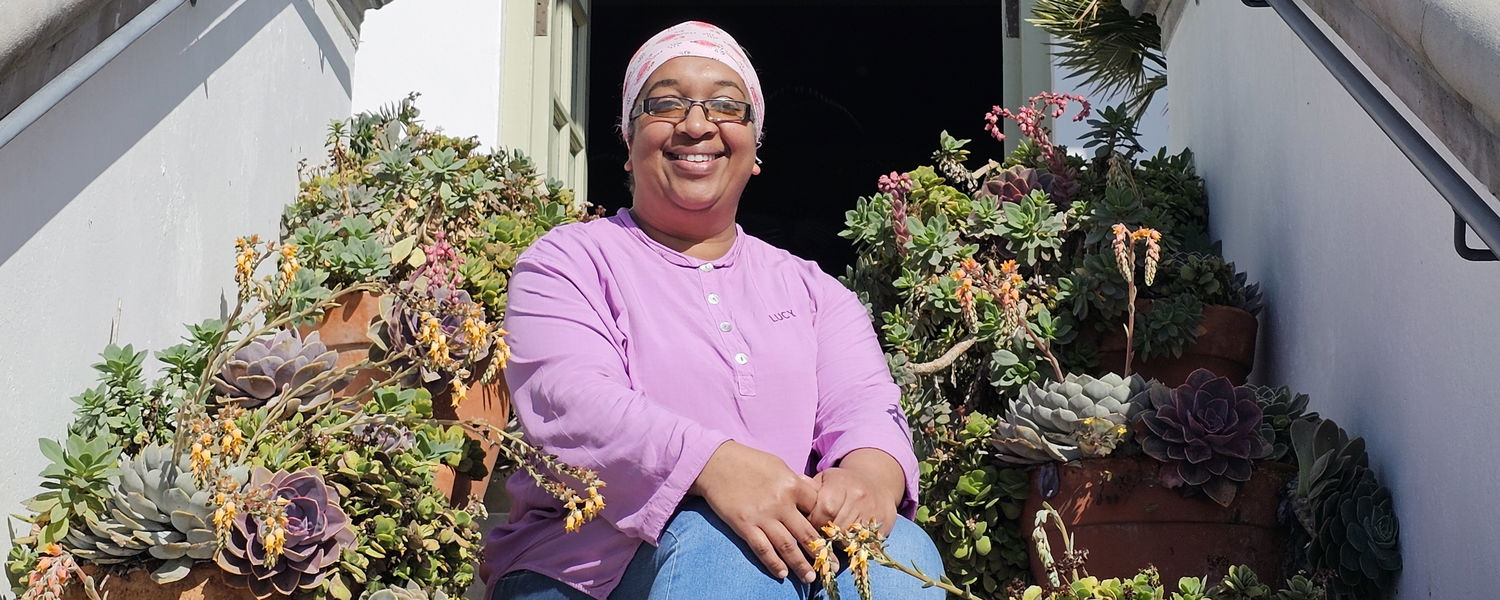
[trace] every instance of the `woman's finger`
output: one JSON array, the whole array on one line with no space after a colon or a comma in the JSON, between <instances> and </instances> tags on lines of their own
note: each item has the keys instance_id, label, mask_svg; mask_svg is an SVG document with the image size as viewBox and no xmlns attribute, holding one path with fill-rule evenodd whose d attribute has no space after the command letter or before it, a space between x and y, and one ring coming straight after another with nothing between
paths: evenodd
<instances>
[{"instance_id":1,"label":"woman's finger","mask_svg":"<svg viewBox=\"0 0 1500 600\"><path fill-rule=\"evenodd\" d=\"M834 521L838 512L844 504L844 489L837 486L825 486L820 493L813 511L809 515L807 519L814 527L820 527L828 525L830 521Z\"/></svg>"},{"instance_id":2,"label":"woman's finger","mask_svg":"<svg viewBox=\"0 0 1500 600\"><path fill-rule=\"evenodd\" d=\"M823 538L816 526L799 513L788 514L783 523L788 530L800 543L805 556L812 557L812 549L808 547L809 542Z\"/></svg>"},{"instance_id":3,"label":"woman's finger","mask_svg":"<svg viewBox=\"0 0 1500 600\"><path fill-rule=\"evenodd\" d=\"M782 561L775 546L760 528L754 527L749 527L741 535L749 548L773 576L780 578L785 578L788 572L786 564Z\"/></svg>"},{"instance_id":4,"label":"woman's finger","mask_svg":"<svg viewBox=\"0 0 1500 600\"><path fill-rule=\"evenodd\" d=\"M810 583L814 579L815 575L807 558L805 549L802 543L788 528L784 523L776 522L763 530L771 544L774 546L779 557L794 576L803 582ZM781 571L783 579L788 571Z\"/></svg>"}]
</instances>

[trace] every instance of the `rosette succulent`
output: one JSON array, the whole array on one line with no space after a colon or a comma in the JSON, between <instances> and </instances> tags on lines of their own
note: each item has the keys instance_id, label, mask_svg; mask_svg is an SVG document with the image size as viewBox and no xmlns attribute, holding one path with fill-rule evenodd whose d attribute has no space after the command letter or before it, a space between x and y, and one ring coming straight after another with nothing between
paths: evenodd
<instances>
[{"instance_id":1,"label":"rosette succulent","mask_svg":"<svg viewBox=\"0 0 1500 600\"><path fill-rule=\"evenodd\" d=\"M1253 469L1253 462L1270 454L1273 448L1261 428L1263 412L1249 386L1235 386L1226 378L1217 376L1204 368L1191 373L1184 384L1173 389L1154 384L1144 398L1149 403L1135 421L1136 437L1145 453L1162 462L1160 476L1163 484L1172 487L1188 486L1202 491L1220 505L1227 506L1233 501L1240 484L1249 479Z\"/></svg>"},{"instance_id":2,"label":"rosette succulent","mask_svg":"<svg viewBox=\"0 0 1500 600\"><path fill-rule=\"evenodd\" d=\"M362 595L360 600L448 600L448 596L445 592L438 590L431 594L421 588L414 583L409 583L403 588L389 587Z\"/></svg>"},{"instance_id":3,"label":"rosette succulent","mask_svg":"<svg viewBox=\"0 0 1500 600\"><path fill-rule=\"evenodd\" d=\"M388 422L363 423L353 427L351 433L359 440L375 451L390 454L394 454L411 449L415 444L415 437L412 431L404 426Z\"/></svg>"},{"instance_id":4,"label":"rosette succulent","mask_svg":"<svg viewBox=\"0 0 1500 600\"><path fill-rule=\"evenodd\" d=\"M253 340L235 352L212 379L216 392L245 408L254 408L289 394L288 401L297 401L300 410L310 409L328 401L335 390L347 382L347 378L319 376L336 368L338 353L327 348L320 340L317 332L310 333L304 340L295 330L283 330L272 336Z\"/></svg>"},{"instance_id":5,"label":"rosette succulent","mask_svg":"<svg viewBox=\"0 0 1500 600\"><path fill-rule=\"evenodd\" d=\"M1127 431L1127 426L1140 407L1131 400L1145 389L1147 383L1138 376L1122 377L1113 373L1098 378L1070 374L1061 382L1048 382L1043 385L1028 384L1007 412L1006 419L995 424L993 443L1001 460L1019 464L1029 464L1054 461L1066 462L1086 457L1097 457L1109 455Z\"/></svg>"},{"instance_id":6,"label":"rosette succulent","mask_svg":"<svg viewBox=\"0 0 1500 600\"><path fill-rule=\"evenodd\" d=\"M1002 202L1016 202L1025 197L1035 190L1039 190L1050 193L1054 178L1053 174L1019 165L1004 170L987 180L976 195L996 197Z\"/></svg>"},{"instance_id":7,"label":"rosette succulent","mask_svg":"<svg viewBox=\"0 0 1500 600\"><path fill-rule=\"evenodd\" d=\"M1317 417L1317 413L1307 414L1306 409L1310 399L1304 394L1293 394L1288 387L1252 386L1263 413L1262 429L1266 431L1267 438L1273 440L1273 450L1266 458L1270 460L1281 460L1291 457L1292 444L1290 431L1292 423L1305 417Z\"/></svg>"},{"instance_id":8,"label":"rosette succulent","mask_svg":"<svg viewBox=\"0 0 1500 600\"><path fill-rule=\"evenodd\" d=\"M1298 518L1309 535L1307 558L1314 568L1331 570L1339 574L1333 586L1336 591L1358 598L1375 597L1388 586L1395 573L1402 568L1398 544L1399 525L1389 490L1379 484L1368 462L1362 438L1351 438L1331 420L1303 420L1292 423L1292 438L1300 466L1294 506Z\"/></svg>"},{"instance_id":9,"label":"rosette succulent","mask_svg":"<svg viewBox=\"0 0 1500 600\"><path fill-rule=\"evenodd\" d=\"M72 553L95 564L117 564L144 554L165 561L151 576L159 583L174 581L185 575L192 561L211 559L217 547L216 533L212 523L211 489L198 487L186 455L174 457L170 445L154 445L145 446L136 457L123 457L120 462L120 481L109 498L106 512L97 520L88 520L86 529L73 529L64 542ZM223 475L242 486L247 478L247 468L227 469Z\"/></svg>"},{"instance_id":10,"label":"rosette succulent","mask_svg":"<svg viewBox=\"0 0 1500 600\"><path fill-rule=\"evenodd\" d=\"M282 524L268 523L252 514L254 507L248 507L238 515L232 523L227 541L215 560L227 573L226 580L232 584L250 589L257 598L266 598L276 594L289 595L296 591L313 589L323 584L328 571L338 563L343 550L355 546L356 536L347 515L340 506L337 491L325 483L320 473L312 467L293 473L280 471L273 474L260 466L252 472L249 484L251 493L262 492L266 507L280 506L285 518Z\"/></svg>"},{"instance_id":11,"label":"rosette succulent","mask_svg":"<svg viewBox=\"0 0 1500 600\"><path fill-rule=\"evenodd\" d=\"M372 360L382 360L394 354L410 353L415 360L416 370L400 382L405 388L444 382L455 376L466 379L470 374L466 369L481 362L489 355L491 326L486 320L482 306L473 301L468 291L435 285L426 290L426 296L411 293L389 294L381 298L380 318L372 323L370 333L372 342L371 355ZM402 284L404 289L423 290L424 284L419 280Z\"/></svg>"}]
</instances>

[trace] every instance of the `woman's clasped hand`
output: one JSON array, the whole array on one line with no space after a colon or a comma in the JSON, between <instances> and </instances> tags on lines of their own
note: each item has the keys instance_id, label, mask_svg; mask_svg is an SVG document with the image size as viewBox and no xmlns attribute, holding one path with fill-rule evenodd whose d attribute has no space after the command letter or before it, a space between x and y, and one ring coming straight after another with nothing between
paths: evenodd
<instances>
[{"instance_id":1,"label":"woman's clasped hand","mask_svg":"<svg viewBox=\"0 0 1500 600\"><path fill-rule=\"evenodd\" d=\"M897 505L904 487L896 460L875 449L861 449L850 454L843 462L856 464L830 468L812 477L793 472L777 456L731 441L719 446L688 493L702 496L720 517L747 543L768 572L781 579L794 572L801 581L811 583L816 577L808 558L808 543L823 537L818 528L829 525L841 528L873 519L881 524L881 533L889 533L895 522ZM889 475L892 468L895 476L879 482L881 471Z\"/></svg>"}]
</instances>

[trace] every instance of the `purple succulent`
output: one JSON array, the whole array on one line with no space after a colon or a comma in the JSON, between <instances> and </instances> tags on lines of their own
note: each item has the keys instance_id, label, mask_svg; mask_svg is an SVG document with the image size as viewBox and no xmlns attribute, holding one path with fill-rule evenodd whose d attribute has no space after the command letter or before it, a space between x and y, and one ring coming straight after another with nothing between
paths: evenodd
<instances>
[{"instance_id":1,"label":"purple succulent","mask_svg":"<svg viewBox=\"0 0 1500 600\"><path fill-rule=\"evenodd\" d=\"M354 436L377 451L392 455L409 449L415 445L414 433L407 427L390 423L357 424L351 431Z\"/></svg>"},{"instance_id":2,"label":"purple succulent","mask_svg":"<svg viewBox=\"0 0 1500 600\"><path fill-rule=\"evenodd\" d=\"M1041 190L1049 194L1053 194L1054 175L1032 168L1017 165L999 172L985 182L978 195L996 197L1002 202L1016 202L1036 190Z\"/></svg>"},{"instance_id":3,"label":"purple succulent","mask_svg":"<svg viewBox=\"0 0 1500 600\"><path fill-rule=\"evenodd\" d=\"M295 473L280 471L274 474L257 466L251 474L250 489L266 495L261 496L264 506L280 505L286 516L284 527L278 532L276 526L252 515L256 507L247 507L232 523L227 541L216 557L217 564L227 573L226 580L234 585L249 588L257 598L268 598L275 594L288 595L299 590L314 589L323 583L326 572L337 564L344 549L353 547L357 538L347 515L340 507L336 490L325 483L319 472L311 467ZM283 535L280 554L273 554L278 535Z\"/></svg>"},{"instance_id":4,"label":"purple succulent","mask_svg":"<svg viewBox=\"0 0 1500 600\"><path fill-rule=\"evenodd\" d=\"M1226 378L1217 376L1204 368L1191 373L1184 384L1173 389L1155 383L1146 393L1145 407L1135 421L1136 436L1146 454L1162 462L1160 473L1163 484L1172 487L1188 486L1200 489L1220 505L1229 506L1241 483L1250 479L1253 461L1271 454L1272 446L1261 431L1263 413L1252 388L1245 386L1236 387Z\"/></svg>"},{"instance_id":5,"label":"purple succulent","mask_svg":"<svg viewBox=\"0 0 1500 600\"><path fill-rule=\"evenodd\" d=\"M483 337L476 339L464 323L483 324L488 329L483 308L464 290L455 290L448 287L427 288L425 277L402 283L402 293L385 295L381 302L381 318L372 323L370 337L373 342L371 358L379 361L390 355L403 353L415 347L418 368L399 383L406 387L440 384L456 374L468 376L460 371L464 366L477 364L489 355L490 340ZM428 318L436 319L446 352L433 356L431 340L423 340Z\"/></svg>"},{"instance_id":6,"label":"purple succulent","mask_svg":"<svg viewBox=\"0 0 1500 600\"><path fill-rule=\"evenodd\" d=\"M338 352L327 348L320 340L317 332L310 333L304 340L295 330L282 330L274 335L253 340L236 351L212 379L216 392L246 408L258 407L285 394L293 394L301 409L311 408L330 400L334 390L348 381L347 377L324 377L318 381L313 380L336 367Z\"/></svg>"}]
</instances>

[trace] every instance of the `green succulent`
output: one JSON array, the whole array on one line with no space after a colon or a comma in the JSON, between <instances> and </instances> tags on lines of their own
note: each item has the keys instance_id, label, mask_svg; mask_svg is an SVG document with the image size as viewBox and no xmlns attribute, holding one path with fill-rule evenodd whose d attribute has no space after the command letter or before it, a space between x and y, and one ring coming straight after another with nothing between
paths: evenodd
<instances>
[{"instance_id":1,"label":"green succulent","mask_svg":"<svg viewBox=\"0 0 1500 600\"><path fill-rule=\"evenodd\" d=\"M146 446L136 457L124 456L120 462L120 481L109 498L104 512L96 519L86 519L86 526L72 528L64 543L76 556L95 564L115 564L134 559L143 554L164 561L151 575L160 584L184 577L194 561L211 559L218 546L217 534L212 522L211 490L197 485L186 455L174 457L170 444ZM222 473L240 486L248 479L248 468L238 467Z\"/></svg>"},{"instance_id":2,"label":"green succulent","mask_svg":"<svg viewBox=\"0 0 1500 600\"><path fill-rule=\"evenodd\" d=\"M1128 377L1110 374L1097 378L1070 374L1061 382L1047 382L1043 385L1027 384L1007 413L1006 420L995 425L994 442L999 460L1020 464L1032 464L1051 461L1066 462L1087 457L1097 457L1109 455L1118 443L1128 438L1128 425L1142 406L1131 400L1146 389L1146 381L1135 375Z\"/></svg>"},{"instance_id":3,"label":"green succulent","mask_svg":"<svg viewBox=\"0 0 1500 600\"><path fill-rule=\"evenodd\" d=\"M1402 564L1398 543L1399 525L1389 490L1380 484L1369 466L1363 438L1351 438L1331 420L1304 419L1292 423L1292 438L1299 465L1299 476L1293 503L1295 512L1308 535L1306 557L1314 569L1329 569L1338 575L1331 582L1331 592L1345 596L1363 598L1376 597L1388 588Z\"/></svg>"},{"instance_id":4,"label":"green succulent","mask_svg":"<svg viewBox=\"0 0 1500 600\"><path fill-rule=\"evenodd\" d=\"M26 592L29 576L37 563L39 556L34 547L30 544L17 542L13 544L6 557L6 574L13 593L19 598ZM16 537L12 531L12 538Z\"/></svg>"},{"instance_id":5,"label":"green succulent","mask_svg":"<svg viewBox=\"0 0 1500 600\"><path fill-rule=\"evenodd\" d=\"M1064 241L1065 213L1054 213L1054 206L1045 191L1033 190L1015 201L1004 203L1004 219L1000 224L1001 234L1006 240L1006 247L1022 266L1035 267L1040 261L1056 259Z\"/></svg>"},{"instance_id":6,"label":"green succulent","mask_svg":"<svg viewBox=\"0 0 1500 600\"><path fill-rule=\"evenodd\" d=\"M919 465L924 499L914 519L930 533L943 555L946 575L959 587L990 595L1002 592L1013 578L1024 576L1028 559L1026 543L1021 539L1017 520L1027 495L1028 477L1023 469L999 467L991 461L987 447L995 421L980 413L970 413L958 427L943 430L935 451Z\"/></svg>"},{"instance_id":7,"label":"green succulent","mask_svg":"<svg viewBox=\"0 0 1500 600\"><path fill-rule=\"evenodd\" d=\"M1317 418L1317 413L1307 413L1306 409L1309 402L1308 396L1304 394L1293 394L1288 387L1251 386L1255 393L1257 403L1262 407L1263 413L1262 428L1269 430L1268 439L1274 439L1272 452L1266 459L1278 461L1291 459L1292 453L1291 426L1293 422L1306 417Z\"/></svg>"},{"instance_id":8,"label":"green succulent","mask_svg":"<svg viewBox=\"0 0 1500 600\"><path fill-rule=\"evenodd\" d=\"M361 600L448 600L449 596L440 589L430 594L413 582L404 587L388 587L377 591L367 592L361 596Z\"/></svg>"},{"instance_id":9,"label":"green succulent","mask_svg":"<svg viewBox=\"0 0 1500 600\"><path fill-rule=\"evenodd\" d=\"M1317 585L1304 575L1298 574L1287 581L1287 585L1273 596L1273 600L1326 600L1327 596L1325 589Z\"/></svg>"},{"instance_id":10,"label":"green succulent","mask_svg":"<svg viewBox=\"0 0 1500 600\"><path fill-rule=\"evenodd\" d=\"M119 458L122 448L112 445L106 437L87 439L71 433L64 444L48 439L39 440L41 451L51 462L42 472L44 491L27 502L27 507L35 516L32 523L40 527L36 542L41 546L62 541L75 526L100 518L105 511L111 490L119 475Z\"/></svg>"},{"instance_id":11,"label":"green succulent","mask_svg":"<svg viewBox=\"0 0 1500 600\"><path fill-rule=\"evenodd\" d=\"M1270 600L1273 594L1272 588L1262 583L1253 571L1249 567L1242 565L1230 566L1221 582L1210 591L1210 596L1215 600L1254 600L1261 599Z\"/></svg>"},{"instance_id":12,"label":"green succulent","mask_svg":"<svg viewBox=\"0 0 1500 600\"><path fill-rule=\"evenodd\" d=\"M128 345L121 347L111 343L101 354L101 361L92 366L99 374L99 385L72 398L77 405L69 433L87 438L102 437L130 452L151 441L163 441L169 437L171 414L174 404L167 396L167 389L163 386L148 386L142 377L142 366L147 353Z\"/></svg>"},{"instance_id":13,"label":"green succulent","mask_svg":"<svg viewBox=\"0 0 1500 600\"><path fill-rule=\"evenodd\" d=\"M1187 347L1196 341L1204 306L1196 297L1189 295L1180 296L1152 301L1150 310L1138 313L1137 318L1134 343L1139 361L1159 356L1180 357Z\"/></svg>"},{"instance_id":14,"label":"green succulent","mask_svg":"<svg viewBox=\"0 0 1500 600\"><path fill-rule=\"evenodd\" d=\"M586 207L556 181L545 181L531 160L519 151L482 151L475 138L455 138L422 128L412 97L398 104L331 124L328 147L331 165L311 170L303 179L297 200L286 208L281 219L282 236L296 244L304 267L279 310L297 311L326 295L326 289L364 282L398 283L426 261L423 251L440 233L461 250L468 264L465 274L476 298L497 316L504 308L503 290L515 256L543 233L559 225L590 218Z\"/></svg>"}]
</instances>

